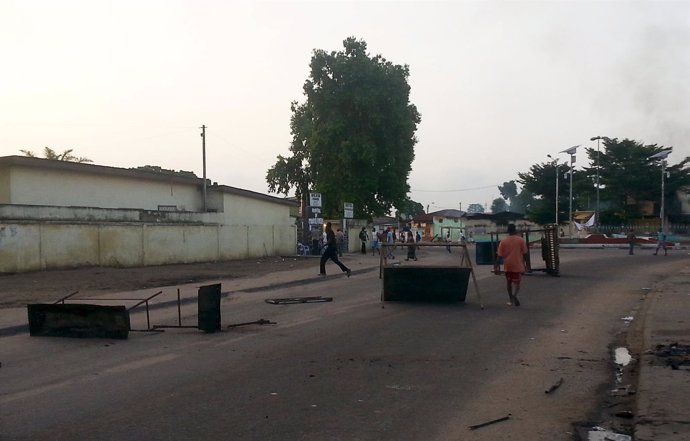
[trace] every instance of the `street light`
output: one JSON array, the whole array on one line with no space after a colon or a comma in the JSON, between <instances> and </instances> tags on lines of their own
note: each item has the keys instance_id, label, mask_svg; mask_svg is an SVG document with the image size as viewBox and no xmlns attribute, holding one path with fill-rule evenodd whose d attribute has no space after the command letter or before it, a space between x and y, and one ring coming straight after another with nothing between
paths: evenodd
<instances>
[{"instance_id":1,"label":"street light","mask_svg":"<svg viewBox=\"0 0 690 441\"><path fill-rule=\"evenodd\" d=\"M664 210L665 206L664 199L665 201L665 175L666 159L672 151L673 147L670 147L657 153L649 157L648 159L653 160L660 160L662 168L661 179L661 193L660 214L660 218L662 231L666 231L665 224L665 214Z\"/></svg>"},{"instance_id":2,"label":"street light","mask_svg":"<svg viewBox=\"0 0 690 441\"><path fill-rule=\"evenodd\" d=\"M558 184L559 179L558 164L558 158L554 158L549 154L547 154L547 157L553 160L553 163L555 167L555 181L556 179L555 186L555 223L557 227L559 223L558 218L559 207L558 202L559 185Z\"/></svg>"},{"instance_id":3,"label":"street light","mask_svg":"<svg viewBox=\"0 0 690 441\"><path fill-rule=\"evenodd\" d=\"M572 214L573 192L573 165L575 162L575 154L577 149L581 145L576 145L560 152L561 153L565 153L570 155L570 168L569 172L570 176L570 180L569 211L569 237L572 237L572 225L573 219Z\"/></svg>"},{"instance_id":4,"label":"street light","mask_svg":"<svg viewBox=\"0 0 690 441\"><path fill-rule=\"evenodd\" d=\"M604 140L606 142L610 141L610 138L603 136L590 137L590 141L597 140L597 149L596 172L596 195L595 218L595 231L599 231L599 206L600 199L599 195L600 187L599 183L600 175L600 140Z\"/></svg>"}]
</instances>

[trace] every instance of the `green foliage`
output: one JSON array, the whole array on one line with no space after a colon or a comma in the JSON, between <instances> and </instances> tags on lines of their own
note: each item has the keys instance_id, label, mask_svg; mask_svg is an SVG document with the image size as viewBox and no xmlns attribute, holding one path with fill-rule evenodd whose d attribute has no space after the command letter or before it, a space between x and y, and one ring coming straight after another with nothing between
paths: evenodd
<instances>
[{"instance_id":1,"label":"green foliage","mask_svg":"<svg viewBox=\"0 0 690 441\"><path fill-rule=\"evenodd\" d=\"M554 161L532 165L529 172L519 173L517 182L521 184L524 191L533 196L529 206L525 211L533 222L543 224L555 222L556 204L556 181L558 177L558 213L559 221L567 219L569 204L569 198L570 178L568 174L570 170L569 164L557 164ZM573 186L579 177L580 173L575 171L573 175Z\"/></svg>"},{"instance_id":2,"label":"green foliage","mask_svg":"<svg viewBox=\"0 0 690 441\"><path fill-rule=\"evenodd\" d=\"M89 163L93 162L92 160L84 157L78 157L72 154L73 149L69 149L62 152L63 153L58 153L54 150L46 146L44 149L44 159L63 161L82 163ZM23 154L28 157L37 157L33 151L20 149Z\"/></svg>"},{"instance_id":3,"label":"green foliage","mask_svg":"<svg viewBox=\"0 0 690 441\"><path fill-rule=\"evenodd\" d=\"M408 215L415 216L425 214L425 210L423 205L421 203L417 202L407 199L398 209L399 213L402 213Z\"/></svg>"},{"instance_id":4,"label":"green foliage","mask_svg":"<svg viewBox=\"0 0 690 441\"><path fill-rule=\"evenodd\" d=\"M526 214L535 204L535 199L533 194L524 189L520 189L522 190L514 197L510 201L510 211L517 213Z\"/></svg>"},{"instance_id":5,"label":"green foliage","mask_svg":"<svg viewBox=\"0 0 690 441\"><path fill-rule=\"evenodd\" d=\"M662 167L660 161L648 159L653 155L666 149L655 144L647 145L628 139L605 139L603 143L604 150L599 153L600 206L607 207L601 210L602 222L608 219L610 222L627 221L641 217L642 204L648 201L655 201L655 213L658 215L661 195L661 173ZM665 166L669 176L665 178L665 197L667 214L679 214L680 207L675 196L677 190L684 186L690 185L690 170L688 166L689 157L676 164ZM588 148L587 153L591 162L591 166L584 169L584 173L596 191L597 153L596 148Z\"/></svg>"},{"instance_id":6,"label":"green foliage","mask_svg":"<svg viewBox=\"0 0 690 441\"><path fill-rule=\"evenodd\" d=\"M328 53L322 50L315 50L310 63L310 77L304 83L305 103L292 102L291 132L293 137L290 148L292 157L278 156L276 163L268 170L266 177L270 191L287 194L294 187L297 198L303 199L310 189L323 195L325 217L338 217L343 202L354 202L356 217L380 216L390 212L392 206L401 207L405 205L409 188L407 181L414 157L415 133L420 116L416 108L409 100L410 88L408 83L409 67L392 64L380 55L369 56L365 41L350 37L344 41L344 50Z\"/></svg>"},{"instance_id":7,"label":"green foliage","mask_svg":"<svg viewBox=\"0 0 690 441\"><path fill-rule=\"evenodd\" d=\"M498 213L508 211L508 206L506 202L503 198L497 198L492 201L491 209L490 207L492 213Z\"/></svg>"},{"instance_id":8,"label":"green foliage","mask_svg":"<svg viewBox=\"0 0 690 441\"><path fill-rule=\"evenodd\" d=\"M601 224L627 222L641 217L643 205L649 201L654 201L657 217L659 212L661 185L661 163L648 158L664 150L663 146L647 145L628 139L620 140L605 138L603 144L603 150L597 155L597 148L587 148L586 151L591 165L573 173L573 211L596 208L596 186L598 169L600 188L600 220ZM539 223L553 223L555 216L555 195L556 165L554 161L533 165L528 172L518 174L523 193L535 195L527 202L526 211L532 221ZM665 179L665 199L667 215L680 214L680 207L675 194L681 187L690 185L690 171L688 167L689 157L677 164L665 166L669 176ZM559 220L564 221L568 219L570 192L569 163L558 164L559 208ZM498 189L503 191L505 184Z\"/></svg>"},{"instance_id":9,"label":"green foliage","mask_svg":"<svg viewBox=\"0 0 690 441\"><path fill-rule=\"evenodd\" d=\"M514 180L510 180L512 181L504 182L502 186L498 186L498 189L502 197L506 200L510 200L514 198L518 193L516 184Z\"/></svg>"},{"instance_id":10,"label":"green foliage","mask_svg":"<svg viewBox=\"0 0 690 441\"><path fill-rule=\"evenodd\" d=\"M475 203L471 203L473 204L469 204L467 209L467 213L484 213L484 208L481 204Z\"/></svg>"}]
</instances>

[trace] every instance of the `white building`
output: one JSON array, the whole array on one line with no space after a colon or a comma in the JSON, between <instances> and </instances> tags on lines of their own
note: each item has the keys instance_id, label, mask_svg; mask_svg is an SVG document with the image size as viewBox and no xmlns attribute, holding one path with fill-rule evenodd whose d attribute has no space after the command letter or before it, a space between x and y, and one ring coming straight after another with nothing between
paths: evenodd
<instances>
[{"instance_id":1,"label":"white building","mask_svg":"<svg viewBox=\"0 0 690 441\"><path fill-rule=\"evenodd\" d=\"M0 273L86 266L136 266L228 260L295 253L296 237L295 221L290 212L298 206L295 202L250 191L216 184L208 185L204 204L203 180L197 177L135 169L126 169L18 156L0 157Z\"/></svg>"}]
</instances>

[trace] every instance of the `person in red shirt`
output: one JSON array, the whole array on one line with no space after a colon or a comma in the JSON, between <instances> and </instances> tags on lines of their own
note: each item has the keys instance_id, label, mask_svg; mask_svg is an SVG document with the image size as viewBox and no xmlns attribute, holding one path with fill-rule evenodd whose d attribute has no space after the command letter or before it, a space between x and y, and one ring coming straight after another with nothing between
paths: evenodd
<instances>
[{"instance_id":1,"label":"person in red shirt","mask_svg":"<svg viewBox=\"0 0 690 441\"><path fill-rule=\"evenodd\" d=\"M517 296L519 292L521 279L522 275L525 271L524 256L528 251L525 240L517 234L516 227L514 224L508 224L508 231L509 236L499 242L499 246L496 254L503 260L509 298L509 305L520 306L520 302Z\"/></svg>"}]
</instances>

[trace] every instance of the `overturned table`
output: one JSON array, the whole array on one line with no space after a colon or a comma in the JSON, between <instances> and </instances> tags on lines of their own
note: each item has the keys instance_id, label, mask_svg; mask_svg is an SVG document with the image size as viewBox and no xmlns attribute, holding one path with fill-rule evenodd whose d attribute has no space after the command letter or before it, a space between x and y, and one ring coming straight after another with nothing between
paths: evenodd
<instances>
[{"instance_id":1,"label":"overturned table","mask_svg":"<svg viewBox=\"0 0 690 441\"><path fill-rule=\"evenodd\" d=\"M379 276L382 281L381 288L381 302L390 301L428 301L461 302L465 301L469 280L471 276L476 295L482 309L484 309L472 262L466 244L420 242L415 244L407 243L387 243L381 244L380 255L380 267ZM391 258L393 251L397 248L401 248L407 256L409 247L414 247L414 257L421 250L437 251L448 250L448 255L444 254L442 259L436 256L436 262L424 262L425 255L421 260L410 258L401 263L401 259Z\"/></svg>"}]
</instances>

